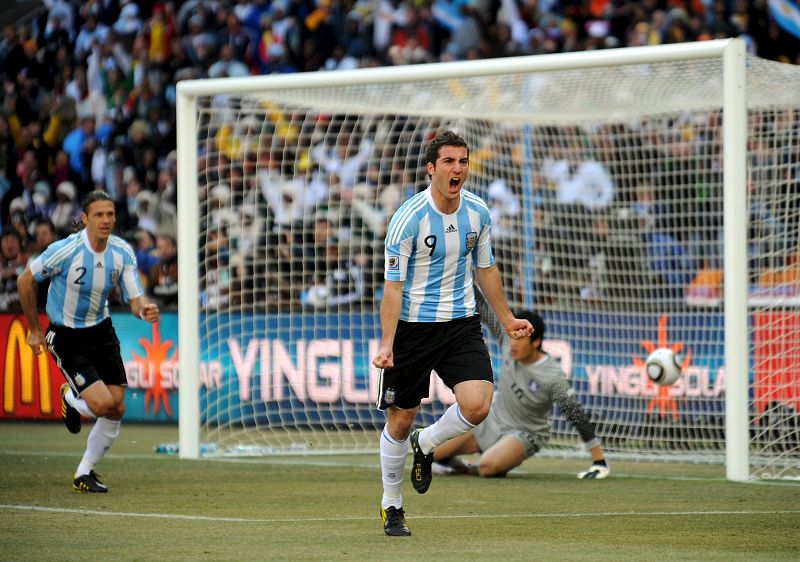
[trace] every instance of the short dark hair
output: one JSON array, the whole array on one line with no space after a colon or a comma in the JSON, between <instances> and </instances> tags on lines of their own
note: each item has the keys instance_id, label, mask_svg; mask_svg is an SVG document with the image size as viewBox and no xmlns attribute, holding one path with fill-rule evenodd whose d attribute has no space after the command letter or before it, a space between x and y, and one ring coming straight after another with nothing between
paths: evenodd
<instances>
[{"instance_id":1,"label":"short dark hair","mask_svg":"<svg viewBox=\"0 0 800 562\"><path fill-rule=\"evenodd\" d=\"M18 241L21 246L25 241L19 231L14 228L10 226L2 230L0 234L0 240L9 236L15 237Z\"/></svg>"},{"instance_id":2,"label":"short dark hair","mask_svg":"<svg viewBox=\"0 0 800 562\"><path fill-rule=\"evenodd\" d=\"M53 233L57 232L55 226L51 219L47 217L38 217L34 223L34 227L37 228L42 225L47 226L49 230Z\"/></svg>"},{"instance_id":3,"label":"short dark hair","mask_svg":"<svg viewBox=\"0 0 800 562\"><path fill-rule=\"evenodd\" d=\"M453 131L451 130L443 130L445 131L440 131L427 147L425 155L426 159L426 163L435 163L439 155L441 147L446 146L465 147L467 150L467 154L469 157L469 147L464 139Z\"/></svg>"},{"instance_id":4,"label":"short dark hair","mask_svg":"<svg viewBox=\"0 0 800 562\"><path fill-rule=\"evenodd\" d=\"M545 324L543 318L538 313L528 310L521 310L515 313L515 317L518 319L528 320L533 328L533 333L531 337L531 342L537 339L541 339L544 337L545 329ZM541 344L538 348L541 349Z\"/></svg>"},{"instance_id":5,"label":"short dark hair","mask_svg":"<svg viewBox=\"0 0 800 562\"><path fill-rule=\"evenodd\" d=\"M83 201L82 205L82 209L84 213L88 214L90 205L95 202L100 201L109 201L113 202L112 197L105 191L98 189L92 191L86 195Z\"/></svg>"}]
</instances>

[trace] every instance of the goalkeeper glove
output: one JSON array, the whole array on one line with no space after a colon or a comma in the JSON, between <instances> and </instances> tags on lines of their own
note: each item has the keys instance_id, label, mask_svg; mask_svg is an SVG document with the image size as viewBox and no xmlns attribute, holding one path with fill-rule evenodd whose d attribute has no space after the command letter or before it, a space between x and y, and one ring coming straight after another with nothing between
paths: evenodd
<instances>
[{"instance_id":1,"label":"goalkeeper glove","mask_svg":"<svg viewBox=\"0 0 800 562\"><path fill-rule=\"evenodd\" d=\"M607 477L610 473L610 469L604 460L600 461L595 461L588 470L577 474L578 479L602 479Z\"/></svg>"}]
</instances>

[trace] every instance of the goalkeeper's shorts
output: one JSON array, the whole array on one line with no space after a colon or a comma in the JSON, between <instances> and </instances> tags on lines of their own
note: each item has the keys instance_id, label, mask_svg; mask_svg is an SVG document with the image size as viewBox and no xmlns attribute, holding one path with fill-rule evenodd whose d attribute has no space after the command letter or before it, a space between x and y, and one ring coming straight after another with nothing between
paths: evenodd
<instances>
[{"instance_id":1,"label":"goalkeeper's shorts","mask_svg":"<svg viewBox=\"0 0 800 562\"><path fill-rule=\"evenodd\" d=\"M527 431L520 429L508 429L504 430L498 423L496 416L492 415L491 409L489 415L471 431L475 440L478 444L482 453L487 450L502 438L508 436L517 440L523 445L525 458L533 457L541 448L538 444L541 440L537 439L535 435Z\"/></svg>"}]
</instances>

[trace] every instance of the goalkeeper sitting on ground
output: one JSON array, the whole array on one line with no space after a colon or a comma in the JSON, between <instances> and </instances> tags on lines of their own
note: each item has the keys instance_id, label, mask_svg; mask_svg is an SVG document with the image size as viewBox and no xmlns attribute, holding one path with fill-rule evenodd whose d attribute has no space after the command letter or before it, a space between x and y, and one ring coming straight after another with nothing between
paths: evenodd
<instances>
[{"instance_id":1,"label":"goalkeeper sitting on ground","mask_svg":"<svg viewBox=\"0 0 800 562\"><path fill-rule=\"evenodd\" d=\"M498 388L495 392L490 411L486 419L468 433L445 442L434 449L433 474L471 474L485 477L502 476L539 451L549 439L550 429L548 421L553 405L557 404L565 417L578 432L586 447L590 451L593 463L589 469L577 475L582 479L600 479L609 476L609 469L601 446L588 415L575 397L575 393L556 360L541 350L545 324L538 314L527 311L517 314L518 318L529 320L534 330L533 335L515 340L508 338L480 292L475 290L478 311L502 349L502 370ZM467 464L456 455L482 453L477 464Z\"/></svg>"}]
</instances>

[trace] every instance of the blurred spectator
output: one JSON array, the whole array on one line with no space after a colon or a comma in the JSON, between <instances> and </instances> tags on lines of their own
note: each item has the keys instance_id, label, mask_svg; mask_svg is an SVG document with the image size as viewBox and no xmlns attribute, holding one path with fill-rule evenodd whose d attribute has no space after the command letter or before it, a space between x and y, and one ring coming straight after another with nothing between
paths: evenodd
<instances>
[{"instance_id":1,"label":"blurred spectator","mask_svg":"<svg viewBox=\"0 0 800 562\"><path fill-rule=\"evenodd\" d=\"M208 240L205 248L206 257L203 263L204 275L201 276L201 291L200 295L201 305L209 309L220 310L228 307L230 300L230 289L233 282L228 264L228 241L223 230L210 230L208 234Z\"/></svg>"},{"instance_id":2,"label":"blurred spectator","mask_svg":"<svg viewBox=\"0 0 800 562\"><path fill-rule=\"evenodd\" d=\"M351 305L346 308L351 309L364 295L364 281L361 267L347 256L347 246L341 247L339 239L335 237L327 238L325 273L322 279L305 290L301 297L301 303L317 309L335 309L342 305Z\"/></svg>"},{"instance_id":3,"label":"blurred spectator","mask_svg":"<svg viewBox=\"0 0 800 562\"><path fill-rule=\"evenodd\" d=\"M54 225L59 238L67 237L72 231L73 222L79 218L81 210L77 198L78 193L75 184L69 181L63 181L56 187L56 199L55 204L50 214L50 218Z\"/></svg>"},{"instance_id":4,"label":"blurred spectator","mask_svg":"<svg viewBox=\"0 0 800 562\"><path fill-rule=\"evenodd\" d=\"M66 33L69 40L74 40L76 34L75 13L73 6L68 0L42 0L47 9L47 18L44 33L46 37L58 32L61 28Z\"/></svg>"},{"instance_id":5,"label":"blurred spectator","mask_svg":"<svg viewBox=\"0 0 800 562\"><path fill-rule=\"evenodd\" d=\"M52 221L48 218L44 217L39 217L32 223L33 237L25 250L29 263L44 251L50 244L58 239L56 229Z\"/></svg>"},{"instance_id":6,"label":"blurred spectator","mask_svg":"<svg viewBox=\"0 0 800 562\"><path fill-rule=\"evenodd\" d=\"M142 24L139 7L134 1L126 1L121 9L117 20L113 25L113 30L122 40L127 42L141 30Z\"/></svg>"},{"instance_id":7,"label":"blurred spectator","mask_svg":"<svg viewBox=\"0 0 800 562\"><path fill-rule=\"evenodd\" d=\"M75 194L78 195L77 189L75 186L80 185L81 179L79 174L72 170L69 161L69 155L62 149L55 154L52 174L53 180L52 184L57 187L64 182L70 182L75 188Z\"/></svg>"},{"instance_id":8,"label":"blurred spectator","mask_svg":"<svg viewBox=\"0 0 800 562\"><path fill-rule=\"evenodd\" d=\"M233 45L225 43L221 46L219 53L218 60L211 65L208 70L208 76L211 78L238 77L249 75L249 70L243 62L235 57L235 50Z\"/></svg>"},{"instance_id":9,"label":"blurred spectator","mask_svg":"<svg viewBox=\"0 0 800 562\"><path fill-rule=\"evenodd\" d=\"M250 31L242 25L240 20L234 11L226 13L224 25L220 32L219 44L221 45L220 54L222 53L222 47L228 47L231 49L230 58L239 61L244 60L252 39ZM240 63L242 67L243 75L249 74L247 67ZM231 76L240 74L227 74Z\"/></svg>"},{"instance_id":10,"label":"blurred spectator","mask_svg":"<svg viewBox=\"0 0 800 562\"><path fill-rule=\"evenodd\" d=\"M170 45L177 32L177 24L171 1L166 6L160 2L156 2L153 6L151 18L146 23L146 30L149 41L148 54L148 60L153 63L158 64L164 64L168 59L170 52Z\"/></svg>"},{"instance_id":11,"label":"blurred spectator","mask_svg":"<svg viewBox=\"0 0 800 562\"><path fill-rule=\"evenodd\" d=\"M236 213L232 207L231 202L231 188L226 184L220 183L209 190L208 205L208 212L211 226L217 228L227 228L238 220Z\"/></svg>"},{"instance_id":12,"label":"blurred spectator","mask_svg":"<svg viewBox=\"0 0 800 562\"><path fill-rule=\"evenodd\" d=\"M395 25L401 26L405 25L407 18L407 10L405 5L398 0L379 0L374 4L373 31L372 43L378 55L382 57L386 52L390 46L392 29Z\"/></svg>"},{"instance_id":13,"label":"blurred spectator","mask_svg":"<svg viewBox=\"0 0 800 562\"><path fill-rule=\"evenodd\" d=\"M668 233L651 231L644 234L644 238L651 272L654 274L656 283L656 294L652 296L657 302L666 304L670 303L674 304L683 302L684 288L691 282L695 273L692 268L688 254L681 244Z\"/></svg>"},{"instance_id":14,"label":"blurred spectator","mask_svg":"<svg viewBox=\"0 0 800 562\"><path fill-rule=\"evenodd\" d=\"M12 311L17 312L22 310L19 302L19 296L16 285L16 279L24 271L26 260L23 251L23 239L17 230L10 228L2 231L0 235L0 284L2 288L0 295L0 311L7 312Z\"/></svg>"},{"instance_id":15,"label":"blurred spectator","mask_svg":"<svg viewBox=\"0 0 800 562\"><path fill-rule=\"evenodd\" d=\"M156 253L159 262L152 266L149 273L149 291L153 301L158 303L160 308L178 307L178 269L176 240L170 235L158 235L156 242Z\"/></svg>"},{"instance_id":16,"label":"blurred spectator","mask_svg":"<svg viewBox=\"0 0 800 562\"><path fill-rule=\"evenodd\" d=\"M30 223L29 206L22 197L16 197L11 202L9 206L9 213L10 217L8 229L16 231L20 236L22 245L28 238L28 234L27 227Z\"/></svg>"},{"instance_id":17,"label":"blurred spectator","mask_svg":"<svg viewBox=\"0 0 800 562\"><path fill-rule=\"evenodd\" d=\"M93 126L102 122L106 115L108 109L105 97L101 88L103 84L97 83L91 85L95 88L90 88L89 80L86 67L80 65L75 68L74 78L65 85L65 95L73 99L75 103L75 109L78 116L81 121L90 120ZM87 131L87 134L94 134L94 126L91 131Z\"/></svg>"},{"instance_id":18,"label":"blurred spectator","mask_svg":"<svg viewBox=\"0 0 800 562\"><path fill-rule=\"evenodd\" d=\"M17 33L15 26L9 24L3 27L3 40L0 46L0 72L10 79L15 80L19 73L25 66L25 55Z\"/></svg>"},{"instance_id":19,"label":"blurred spectator","mask_svg":"<svg viewBox=\"0 0 800 562\"><path fill-rule=\"evenodd\" d=\"M47 181L41 180L34 185L34 190L32 196L32 206L29 218L29 234L33 234L34 225L36 220L40 218L49 218L55 205L51 200L51 191L50 186Z\"/></svg>"},{"instance_id":20,"label":"blurred spectator","mask_svg":"<svg viewBox=\"0 0 800 562\"><path fill-rule=\"evenodd\" d=\"M490 205L490 214L492 218L493 228L493 236L497 239L504 239L513 238L517 235L514 230L514 226L518 220L521 210L520 204L517 197L509 188L506 182L498 179L492 182L488 188L488 202Z\"/></svg>"},{"instance_id":21,"label":"blurred spectator","mask_svg":"<svg viewBox=\"0 0 800 562\"><path fill-rule=\"evenodd\" d=\"M81 180L82 184L87 184L89 177L89 168L92 153L95 147L95 117L90 114L85 114L80 117L80 125L71 131L64 140L63 147L68 156L71 170L76 173Z\"/></svg>"},{"instance_id":22,"label":"blurred spectator","mask_svg":"<svg viewBox=\"0 0 800 562\"><path fill-rule=\"evenodd\" d=\"M135 243L132 244L137 261L140 277L143 278L143 287L148 288L151 270L158 264L160 258L157 251L156 239L153 233L145 229L139 228L135 234Z\"/></svg>"},{"instance_id":23,"label":"blurred spectator","mask_svg":"<svg viewBox=\"0 0 800 562\"><path fill-rule=\"evenodd\" d=\"M260 177L260 188L264 199L268 202L273 213L275 224L285 228L295 222L300 221L311 214L319 203L327 199L328 186L323 177L319 174L318 169L309 162L305 162L302 166L303 170L297 170L302 174L293 179L282 179L278 174L262 171Z\"/></svg>"},{"instance_id":24,"label":"blurred spectator","mask_svg":"<svg viewBox=\"0 0 800 562\"><path fill-rule=\"evenodd\" d=\"M75 48L74 53L78 61L83 61L88 55L96 44L106 42L108 38L109 27L97 20L98 4L88 4L83 6L82 10L84 18L84 22L80 29L75 42Z\"/></svg>"},{"instance_id":25,"label":"blurred spectator","mask_svg":"<svg viewBox=\"0 0 800 562\"><path fill-rule=\"evenodd\" d=\"M29 242L25 252L28 258L26 265L29 265L31 261L40 255L49 245L57 240L57 233L53 222L47 218L38 218L33 225L33 240ZM37 284L37 303L46 303L46 298L50 283L50 279L48 278Z\"/></svg>"},{"instance_id":26,"label":"blurred spectator","mask_svg":"<svg viewBox=\"0 0 800 562\"><path fill-rule=\"evenodd\" d=\"M137 219L137 228L150 232L156 232L159 226L157 221L158 211L158 195L148 190L142 190L135 196L135 212Z\"/></svg>"},{"instance_id":27,"label":"blurred spectator","mask_svg":"<svg viewBox=\"0 0 800 562\"><path fill-rule=\"evenodd\" d=\"M460 6L461 17L459 22L452 32L450 41L445 50L446 54L457 60L469 58L468 55L478 50L483 32L484 25L477 10L470 4L465 3Z\"/></svg>"},{"instance_id":28,"label":"blurred spectator","mask_svg":"<svg viewBox=\"0 0 800 562\"><path fill-rule=\"evenodd\" d=\"M229 236L231 244L231 250L233 254L239 256L243 262L249 264L254 261L261 255L263 246L265 243L266 227L265 222L253 207L248 206L241 209L239 218L232 223L229 228Z\"/></svg>"}]
</instances>

